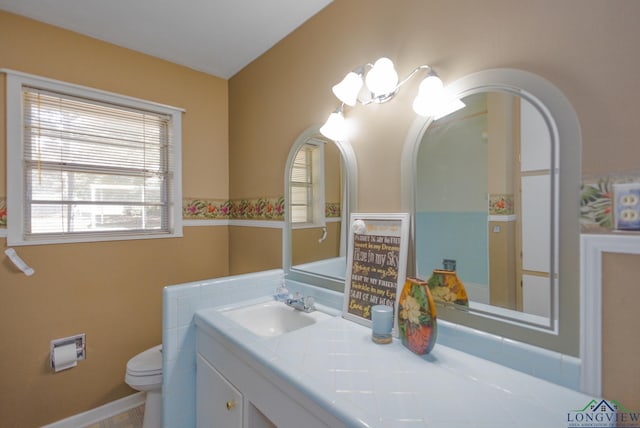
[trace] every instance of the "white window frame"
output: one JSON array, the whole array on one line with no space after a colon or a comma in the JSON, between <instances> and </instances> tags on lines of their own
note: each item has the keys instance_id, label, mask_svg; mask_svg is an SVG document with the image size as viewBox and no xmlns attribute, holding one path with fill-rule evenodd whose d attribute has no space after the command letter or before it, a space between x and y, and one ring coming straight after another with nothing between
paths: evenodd
<instances>
[{"instance_id":1,"label":"white window frame","mask_svg":"<svg viewBox=\"0 0 640 428\"><path fill-rule=\"evenodd\" d=\"M310 164L310 168L311 182L309 183L310 193L308 200L308 216L309 220L305 222L297 222L291 221L292 228L297 229L303 228L326 227L325 206L325 189L324 185L325 179L324 175L325 171L324 164L324 141L315 139L310 139L303 144L297 151L306 150L307 146L315 147ZM289 193L295 187L304 187L297 184L289 177L290 187ZM292 170L288 172L291 176ZM289 202L293 199L289 197ZM293 160L295 162L295 155Z\"/></svg>"},{"instance_id":2,"label":"white window frame","mask_svg":"<svg viewBox=\"0 0 640 428\"><path fill-rule=\"evenodd\" d=\"M181 161L182 109L82 86L5 69L0 69L6 76L6 125L7 169L7 244L12 246L104 241L182 237L182 184ZM113 234L103 233L62 234L37 236L33 234L26 240L24 219L25 211L25 192L23 150L23 108L22 91L24 86L35 87L50 91L136 109L145 110L171 116L172 156L173 163L170 174L171 184L170 205L168 211L169 231L119 231Z\"/></svg>"}]
</instances>

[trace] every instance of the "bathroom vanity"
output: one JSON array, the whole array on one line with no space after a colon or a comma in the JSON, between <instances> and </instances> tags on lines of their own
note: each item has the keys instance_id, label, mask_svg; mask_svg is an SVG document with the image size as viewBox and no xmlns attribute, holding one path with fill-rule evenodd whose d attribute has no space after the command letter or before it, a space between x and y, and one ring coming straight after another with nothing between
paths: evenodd
<instances>
[{"instance_id":1,"label":"bathroom vanity","mask_svg":"<svg viewBox=\"0 0 640 428\"><path fill-rule=\"evenodd\" d=\"M302 328L271 337L257 336L222 313L230 307L252 304L271 299L266 296L260 299L200 310L195 313L196 337L196 398L197 426L252 427L394 427L398 426L461 427L567 427L567 413L582 408L593 398L580 393L442 345L436 345L432 353L425 357L416 356L395 339L391 345L377 345L371 341L371 330L337 315Z\"/></svg>"},{"instance_id":2,"label":"bathroom vanity","mask_svg":"<svg viewBox=\"0 0 640 428\"><path fill-rule=\"evenodd\" d=\"M197 361L196 393L197 427L223 426L228 427L250 427L303 426L308 427L347 426L299 391L295 380L302 374L294 370L286 377L267 369L264 363L273 357L273 349L260 349L253 334L243 331L236 326L234 322L221 318L218 308L199 312L196 317L197 331L196 339ZM252 342L253 346L242 346Z\"/></svg>"},{"instance_id":3,"label":"bathroom vanity","mask_svg":"<svg viewBox=\"0 0 640 428\"><path fill-rule=\"evenodd\" d=\"M526 309L528 298L508 295L509 305L502 305L489 287L504 291L524 283L515 278L496 285L473 280L466 283L485 287L483 298L468 307L438 306L438 342L431 353L421 358L396 340L383 346L371 342L371 329L341 316L347 271L342 272L351 213L357 213L357 161L348 141L335 141L341 157L341 213L339 254L323 255L303 261L293 258L298 253L291 213L286 209L283 230L283 269L232 276L164 288L163 341L163 426L168 427L375 427L568 428L575 413L593 412L601 389L588 378L599 379L599 366L588 361L600 347L587 348L587 318L597 316L599 309L587 304L590 290L580 289L579 228L580 127L575 112L564 95L549 82L528 72L506 69L480 71L454 81L448 88L469 105L482 105L489 124L489 105L510 106L504 110L511 129L528 129L533 120L519 121L523 109L534 114L537 132L521 132L521 140L535 136L531 147L541 147L538 138L548 143L538 157L546 159L541 179L544 192L525 192L535 200L534 210L522 208L483 214L482 226L494 236L501 231L509 232L507 239L529 233L527 228L514 232L516 218L540 218L538 208L549 214L548 228L532 227L533 238L544 237L542 245L527 254L542 255L545 266L523 270L512 263L515 252L492 257L510 277L514 267L544 296L544 304L535 311ZM273 292L283 286L334 309L334 317L268 338L225 316L223 311L272 299ZM410 214L414 222L412 242L443 243L455 240L450 235L434 240L417 236L421 214L431 215L425 201L433 202L436 194L428 185L444 189L435 179L420 180L425 169L416 162L422 146L427 149L433 145L432 118L417 118L409 129L402 153L402 211ZM285 168L285 195L291 194L293 163L301 149L321 138L315 125L299 135L290 151ZM429 259L419 247L411 248L409 275L426 278L435 266L419 264ZM474 194L493 194L506 201L523 199L510 190L491 188ZM529 180L529 169L503 177L502 184ZM470 237L456 225L453 229L461 235L461 247L470 247ZM504 144L504 151L525 150L530 144ZM488 181L483 178L465 177L460 186ZM315 243L324 241L324 234L304 234ZM486 249L489 237L483 234L478 245ZM503 126L497 136L515 136ZM470 258L477 261L479 253L471 252ZM265 319L256 315L254 321L259 324ZM487 162L486 171L496 170ZM463 261L464 253L455 256Z\"/></svg>"}]
</instances>

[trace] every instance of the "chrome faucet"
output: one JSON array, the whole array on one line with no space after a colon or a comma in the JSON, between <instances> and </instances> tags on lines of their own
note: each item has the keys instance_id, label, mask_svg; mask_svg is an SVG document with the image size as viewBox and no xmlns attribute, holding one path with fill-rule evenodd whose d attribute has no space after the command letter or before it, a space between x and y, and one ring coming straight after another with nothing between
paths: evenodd
<instances>
[{"instance_id":1,"label":"chrome faucet","mask_svg":"<svg viewBox=\"0 0 640 428\"><path fill-rule=\"evenodd\" d=\"M285 300L285 304L297 310L302 311L306 313L312 312L316 310L313 298L309 296L305 297L302 297L299 292L296 292L293 298L289 298Z\"/></svg>"}]
</instances>

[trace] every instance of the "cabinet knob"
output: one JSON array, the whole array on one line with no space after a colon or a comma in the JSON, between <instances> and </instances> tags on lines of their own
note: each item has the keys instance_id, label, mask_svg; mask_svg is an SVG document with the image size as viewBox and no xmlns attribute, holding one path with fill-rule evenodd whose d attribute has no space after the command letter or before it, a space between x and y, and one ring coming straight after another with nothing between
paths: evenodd
<instances>
[{"instance_id":1,"label":"cabinet knob","mask_svg":"<svg viewBox=\"0 0 640 428\"><path fill-rule=\"evenodd\" d=\"M236 405L236 401L235 400L231 400L226 402L226 407L229 411L233 409Z\"/></svg>"}]
</instances>

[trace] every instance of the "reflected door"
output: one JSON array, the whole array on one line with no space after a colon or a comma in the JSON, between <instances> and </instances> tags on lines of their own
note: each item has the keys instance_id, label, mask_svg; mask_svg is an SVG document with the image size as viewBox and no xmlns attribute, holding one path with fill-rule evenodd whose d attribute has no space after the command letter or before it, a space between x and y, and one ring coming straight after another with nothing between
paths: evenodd
<instances>
[{"instance_id":1,"label":"reflected door","mask_svg":"<svg viewBox=\"0 0 640 428\"><path fill-rule=\"evenodd\" d=\"M549 317L551 304L551 288L550 275L552 259L554 251L550 252L552 224L551 218L552 208L552 199L548 197L542 199L539 195L548 195L555 182L552 178L552 149L548 127L540 114L529 102L523 100L520 104L521 143L520 168L520 234L521 238L519 252L521 256L518 275L521 287L521 296L519 296L519 309L530 314Z\"/></svg>"}]
</instances>

